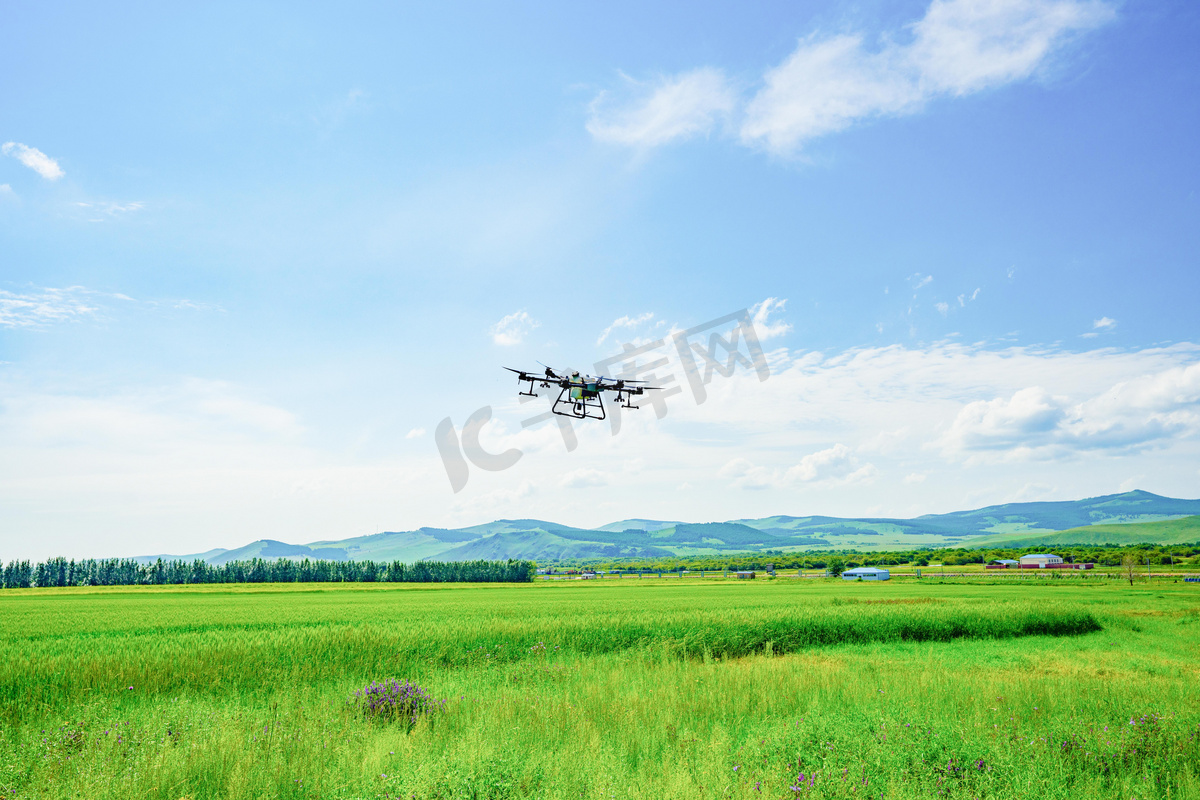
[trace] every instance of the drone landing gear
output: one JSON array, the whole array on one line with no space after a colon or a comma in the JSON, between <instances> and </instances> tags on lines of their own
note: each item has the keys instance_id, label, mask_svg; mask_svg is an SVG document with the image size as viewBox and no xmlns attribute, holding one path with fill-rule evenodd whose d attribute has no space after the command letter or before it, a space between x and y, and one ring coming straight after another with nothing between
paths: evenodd
<instances>
[{"instance_id":1,"label":"drone landing gear","mask_svg":"<svg viewBox=\"0 0 1200 800\"><path fill-rule=\"evenodd\" d=\"M528 389L524 391L519 391L519 396L536 397L540 396L534 391L535 378L526 377L519 377L518 382L519 386L523 382L528 382ZM539 384L540 388L549 388L549 384L543 381Z\"/></svg>"},{"instance_id":2,"label":"drone landing gear","mask_svg":"<svg viewBox=\"0 0 1200 800\"><path fill-rule=\"evenodd\" d=\"M602 420L606 418L605 408L602 399L599 394L589 397L574 398L570 397L570 387L565 387L561 391L552 408L553 413L562 416L572 417L578 419L584 419L588 418Z\"/></svg>"},{"instance_id":3,"label":"drone landing gear","mask_svg":"<svg viewBox=\"0 0 1200 800\"><path fill-rule=\"evenodd\" d=\"M617 400L619 407L629 409L637 409L642 406L632 404L632 400L631 395L622 393L621 391L618 391L617 396Z\"/></svg>"}]
</instances>

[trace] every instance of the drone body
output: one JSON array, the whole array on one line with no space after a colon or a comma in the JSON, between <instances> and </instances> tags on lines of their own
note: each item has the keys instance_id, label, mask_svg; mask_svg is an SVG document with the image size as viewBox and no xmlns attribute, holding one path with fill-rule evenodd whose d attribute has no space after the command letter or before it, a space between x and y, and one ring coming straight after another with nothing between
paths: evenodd
<instances>
[{"instance_id":1,"label":"drone body","mask_svg":"<svg viewBox=\"0 0 1200 800\"><path fill-rule=\"evenodd\" d=\"M519 395L534 397L539 396L533 391L536 383L540 389L558 387L560 390L552 408L553 413L578 419L606 419L606 414L602 394L607 391L615 393L617 402L621 408L635 409L640 407L632 404L631 397L643 394L645 390L660 388L645 385L645 382L582 375L577 371L560 375L548 366L541 375L505 367L508 371L518 374L518 384L527 383L527 390L519 391Z\"/></svg>"}]
</instances>

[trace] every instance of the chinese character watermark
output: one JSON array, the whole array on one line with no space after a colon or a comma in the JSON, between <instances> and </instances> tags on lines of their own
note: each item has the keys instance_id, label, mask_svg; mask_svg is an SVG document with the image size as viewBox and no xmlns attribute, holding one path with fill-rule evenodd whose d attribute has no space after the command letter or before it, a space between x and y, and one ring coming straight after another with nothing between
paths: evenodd
<instances>
[{"instance_id":1,"label":"chinese character watermark","mask_svg":"<svg viewBox=\"0 0 1200 800\"><path fill-rule=\"evenodd\" d=\"M696 406L708 400L707 387L716 375L729 379L739 365L757 374L759 382L769 379L770 370L748 309L738 311L670 335L671 348L666 337L637 346L625 342L621 352L593 364L597 375L628 381L642 381L653 389L644 394L659 420L667 416L667 399L682 394L686 384ZM448 416L438 424L434 438L454 494L460 492L467 484L471 465L486 471L504 471L515 465L525 453L513 447L500 453L489 453L479 443L480 432L492 417L492 406L484 406L470 415L463 426L460 437ZM546 411L521 421L522 430L547 422L556 423L568 453L579 446L572 419ZM614 402L608 416L612 436L620 432L623 406ZM673 369L682 369L684 381L678 379ZM529 403L534 398L522 395L519 402Z\"/></svg>"}]
</instances>

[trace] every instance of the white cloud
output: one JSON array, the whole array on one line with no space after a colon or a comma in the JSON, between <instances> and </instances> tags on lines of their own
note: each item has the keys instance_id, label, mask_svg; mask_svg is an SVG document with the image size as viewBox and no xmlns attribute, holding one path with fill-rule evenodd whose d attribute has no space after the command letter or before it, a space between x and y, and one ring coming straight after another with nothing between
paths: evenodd
<instances>
[{"instance_id":1,"label":"white cloud","mask_svg":"<svg viewBox=\"0 0 1200 800\"><path fill-rule=\"evenodd\" d=\"M647 312L635 317L631 317L627 315L614 320L612 324L605 328L597 340L597 346L601 345L616 328L632 328L649 321L653 319L654 315L652 312Z\"/></svg>"},{"instance_id":2,"label":"white cloud","mask_svg":"<svg viewBox=\"0 0 1200 800\"><path fill-rule=\"evenodd\" d=\"M939 302L935 304L936 308L942 316L947 316L949 309L949 305L945 302Z\"/></svg>"},{"instance_id":3,"label":"white cloud","mask_svg":"<svg viewBox=\"0 0 1200 800\"><path fill-rule=\"evenodd\" d=\"M604 486L608 485L608 479L605 473L599 470L591 468L583 468L569 472L560 480L559 485L564 488L584 488Z\"/></svg>"},{"instance_id":4,"label":"white cloud","mask_svg":"<svg viewBox=\"0 0 1200 800\"><path fill-rule=\"evenodd\" d=\"M28 168L32 169L47 180L56 180L65 174L56 160L37 149L20 143L9 141L0 146L0 153L15 158Z\"/></svg>"},{"instance_id":5,"label":"white cloud","mask_svg":"<svg viewBox=\"0 0 1200 800\"><path fill-rule=\"evenodd\" d=\"M870 478L877 474L877 469L869 463L862 466L847 445L839 443L827 449L816 452L804 457L798 464L787 471L786 477L804 482L838 481L848 483L856 483Z\"/></svg>"},{"instance_id":6,"label":"white cloud","mask_svg":"<svg viewBox=\"0 0 1200 800\"><path fill-rule=\"evenodd\" d=\"M1115 320L1106 316L1094 321L1093 326L1094 329L1111 330L1115 328L1117 324L1116 320Z\"/></svg>"},{"instance_id":7,"label":"white cloud","mask_svg":"<svg viewBox=\"0 0 1200 800\"><path fill-rule=\"evenodd\" d=\"M426 429L422 427L417 427L408 431L404 438L409 439L414 439L422 437L426 433Z\"/></svg>"},{"instance_id":8,"label":"white cloud","mask_svg":"<svg viewBox=\"0 0 1200 800\"><path fill-rule=\"evenodd\" d=\"M5 183L0 185L0 196L15 196L15 193L9 184Z\"/></svg>"},{"instance_id":9,"label":"white cloud","mask_svg":"<svg viewBox=\"0 0 1200 800\"><path fill-rule=\"evenodd\" d=\"M909 281L913 281L913 290L916 291L927 285L933 281L933 277L930 275L921 275L919 272L909 277Z\"/></svg>"},{"instance_id":10,"label":"white cloud","mask_svg":"<svg viewBox=\"0 0 1200 800\"><path fill-rule=\"evenodd\" d=\"M513 346L521 343L526 335L540 324L523 310L505 316L488 331L494 343L503 346Z\"/></svg>"},{"instance_id":11,"label":"white cloud","mask_svg":"<svg viewBox=\"0 0 1200 800\"><path fill-rule=\"evenodd\" d=\"M780 485L780 472L756 465L746 458L739 457L729 461L717 471L718 477L729 480L734 487L754 490L771 488Z\"/></svg>"},{"instance_id":12,"label":"white cloud","mask_svg":"<svg viewBox=\"0 0 1200 800\"><path fill-rule=\"evenodd\" d=\"M809 454L792 467L781 470L760 466L743 457L737 457L727 462L717 473L719 477L729 480L736 488L755 490L793 486L799 484L853 484L869 480L879 473L873 463L862 464L846 445L839 443L829 448Z\"/></svg>"},{"instance_id":13,"label":"white cloud","mask_svg":"<svg viewBox=\"0 0 1200 800\"><path fill-rule=\"evenodd\" d=\"M913 26L914 38L912 44L902 50L904 59L914 72L914 80L926 96L944 92L958 96L1030 77L1044 63L1053 50L1074 34L1090 30L1111 21L1115 15L1113 7L1097 0L934 0L923 19Z\"/></svg>"},{"instance_id":14,"label":"white cloud","mask_svg":"<svg viewBox=\"0 0 1200 800\"><path fill-rule=\"evenodd\" d=\"M742 141L778 153L792 153L808 141L867 119L913 113L939 95L960 96L1031 77L1071 35L1094 29L1115 17L1112 7L1096 0L933 0L922 19L910 26L912 40L902 44L904 36L893 34L883 37L881 46L870 50L863 35L810 36L779 66L766 72L763 89L750 101L741 131Z\"/></svg>"},{"instance_id":15,"label":"white cloud","mask_svg":"<svg viewBox=\"0 0 1200 800\"><path fill-rule=\"evenodd\" d=\"M1065 418L1065 399L1053 397L1039 386L1019 390L1008 400L1000 398L969 403L958 414L945 438L948 445L958 450L1009 449L1042 445L1048 441L1061 421Z\"/></svg>"},{"instance_id":16,"label":"white cloud","mask_svg":"<svg viewBox=\"0 0 1200 800\"><path fill-rule=\"evenodd\" d=\"M899 113L917 106L922 102L921 92L897 62L897 53L891 52L872 54L865 51L862 36L841 35L824 39L813 36L801 41L796 50L782 64L764 74L764 86L748 104L740 134L743 144L762 146L775 153L788 153L807 140L843 129L863 117Z\"/></svg>"},{"instance_id":17,"label":"white cloud","mask_svg":"<svg viewBox=\"0 0 1200 800\"><path fill-rule=\"evenodd\" d=\"M784 311L787 300L769 297L751 307L750 311L758 338L763 341L779 336L784 335L792 330L792 324L781 321L770 322L769 318L771 314Z\"/></svg>"},{"instance_id":18,"label":"white cloud","mask_svg":"<svg viewBox=\"0 0 1200 800\"><path fill-rule=\"evenodd\" d=\"M617 436L607 423L574 423L579 445L568 453L556 423L524 428L519 424L549 405L500 403L481 443L491 453L518 446L526 455L510 471L473 471L466 491L453 496L428 434L408 447L385 446L373 454L347 449L335 429L345 418L277 406L269 390L186 382L111 395L79 385L23 387L15 370L0 371L0 529L46 531L38 541L14 542L16 556L158 553L162 530L169 527L182 553L266 537L303 542L375 530L474 524L499 517L535 517L589 526L624 518L716 520L761 516L765 513L908 516L1007 502L1037 486L1054 500L1107 494L1138 474L1137 487L1173 496L1194 496L1200 445L1200 344L1152 348L1075 350L940 342L923 347L865 347L826 353L776 349L767 381L740 366L729 378L713 375L705 404L696 405L675 367L683 391L666 399L670 414L659 420L651 409L623 412ZM364 438L378 431L367 413L350 422ZM955 425L961 413L975 402L977 426ZM605 476L622 491L595 484Z\"/></svg>"},{"instance_id":19,"label":"white cloud","mask_svg":"<svg viewBox=\"0 0 1200 800\"><path fill-rule=\"evenodd\" d=\"M1178 438L1200 436L1200 364L1191 364L1119 382L1102 392L1072 403L1066 396L1053 396L1040 387L1023 388L1007 400L1000 398L970 403L961 410L941 442L947 452L960 454L984 451L1000 451L1008 457L1053 457L1067 453L1102 450L1127 451L1162 445Z\"/></svg>"},{"instance_id":20,"label":"white cloud","mask_svg":"<svg viewBox=\"0 0 1200 800\"><path fill-rule=\"evenodd\" d=\"M626 79L633 96L613 109L609 93L603 92L591 103L587 129L597 140L633 146L652 147L676 140L709 133L720 118L729 115L736 105L736 95L721 71L709 68L701 68L671 77L665 77L649 84Z\"/></svg>"},{"instance_id":21,"label":"white cloud","mask_svg":"<svg viewBox=\"0 0 1200 800\"><path fill-rule=\"evenodd\" d=\"M814 34L801 39L793 52L780 64L765 71L760 89L744 106L739 132L740 142L778 154L794 153L810 140L870 119L916 113L936 97L958 97L1033 77L1073 36L1095 29L1116 17L1112 6L1100 0L932 0L923 17L902 30L883 33L876 44L862 33ZM598 140L643 147L710 133L720 119L732 116L744 103L721 71L702 67L645 84L625 78L632 97L614 106L607 91L592 101L587 129Z\"/></svg>"}]
</instances>

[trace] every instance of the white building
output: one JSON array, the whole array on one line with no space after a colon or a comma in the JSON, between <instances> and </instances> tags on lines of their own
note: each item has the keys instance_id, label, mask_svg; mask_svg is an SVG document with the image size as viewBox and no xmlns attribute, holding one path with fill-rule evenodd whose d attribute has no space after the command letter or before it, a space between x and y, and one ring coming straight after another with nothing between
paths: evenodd
<instances>
[{"instance_id":1,"label":"white building","mask_svg":"<svg viewBox=\"0 0 1200 800\"><path fill-rule=\"evenodd\" d=\"M1062 564L1064 560L1060 557L1052 554L1029 554L1020 556L1020 565L1023 567L1031 567L1044 568L1051 565Z\"/></svg>"},{"instance_id":2,"label":"white building","mask_svg":"<svg viewBox=\"0 0 1200 800\"><path fill-rule=\"evenodd\" d=\"M889 570L872 567L861 567L853 569L847 570L842 573L843 580L870 580L885 581L890 579L890 575Z\"/></svg>"}]
</instances>

